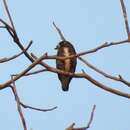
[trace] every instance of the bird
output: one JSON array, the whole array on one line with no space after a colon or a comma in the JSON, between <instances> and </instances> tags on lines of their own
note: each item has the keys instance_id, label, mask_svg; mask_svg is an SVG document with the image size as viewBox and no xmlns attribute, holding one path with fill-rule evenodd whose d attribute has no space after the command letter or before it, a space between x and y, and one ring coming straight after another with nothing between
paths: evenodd
<instances>
[{"instance_id":1,"label":"bird","mask_svg":"<svg viewBox=\"0 0 130 130\"><path fill-rule=\"evenodd\" d=\"M66 57L72 55L76 55L76 52L74 46L68 41L60 41L56 47L55 49L57 49L57 56L64 57ZM56 68L66 72L69 72L74 73L76 69L77 62L77 58L76 57L72 58L63 60L56 59ZM70 76L66 76L62 74L58 74L58 77L61 83L62 90L64 91L68 91L69 89L69 85L72 79L72 77Z\"/></svg>"}]
</instances>

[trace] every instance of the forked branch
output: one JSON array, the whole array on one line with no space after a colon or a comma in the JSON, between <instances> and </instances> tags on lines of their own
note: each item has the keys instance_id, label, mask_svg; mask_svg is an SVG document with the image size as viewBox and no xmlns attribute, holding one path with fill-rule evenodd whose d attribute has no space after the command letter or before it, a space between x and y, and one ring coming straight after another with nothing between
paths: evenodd
<instances>
[{"instance_id":1,"label":"forked branch","mask_svg":"<svg viewBox=\"0 0 130 130\"><path fill-rule=\"evenodd\" d=\"M15 59L20 56L26 51L29 49L32 44L32 41L30 41L29 45L24 49L26 50L24 50L18 54L15 55L7 58L8 57L2 58L0 59L0 63L4 63Z\"/></svg>"},{"instance_id":2,"label":"forked branch","mask_svg":"<svg viewBox=\"0 0 130 130\"><path fill-rule=\"evenodd\" d=\"M26 108L37 111L46 112L51 111L57 108L58 107L55 107L47 109L43 109L34 107L27 105L26 105L22 102L21 101L19 97L17 92L15 83L13 79L13 76L11 76L12 83L13 84L8 86L11 88L11 89L14 95L17 105L17 109L19 113L23 126L24 130L27 130L27 127L23 112L22 113L22 109L21 106L26 109Z\"/></svg>"},{"instance_id":3,"label":"forked branch","mask_svg":"<svg viewBox=\"0 0 130 130\"><path fill-rule=\"evenodd\" d=\"M27 130L27 126L26 123L23 112L22 113L22 109L20 103L20 99L17 92L14 80L13 81L13 77L11 77L12 83L14 85L10 85L10 86L15 97L15 98L17 105L17 109L19 113L23 126L24 130Z\"/></svg>"},{"instance_id":4,"label":"forked branch","mask_svg":"<svg viewBox=\"0 0 130 130\"><path fill-rule=\"evenodd\" d=\"M90 118L86 126L84 127L78 128L74 128L75 124L76 123L73 123L67 128L64 130L88 130L86 129L90 128L90 126L92 123L94 117L94 113L96 108L96 105L94 105L91 113Z\"/></svg>"}]
</instances>

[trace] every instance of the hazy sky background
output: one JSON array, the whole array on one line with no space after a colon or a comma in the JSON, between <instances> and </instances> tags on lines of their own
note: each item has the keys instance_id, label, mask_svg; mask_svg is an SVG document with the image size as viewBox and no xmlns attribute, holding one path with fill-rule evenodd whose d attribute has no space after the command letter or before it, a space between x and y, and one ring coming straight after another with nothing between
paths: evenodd
<instances>
[{"instance_id":1,"label":"hazy sky background","mask_svg":"<svg viewBox=\"0 0 130 130\"><path fill-rule=\"evenodd\" d=\"M60 39L52 24L53 20L58 25L63 32L66 39L72 42L78 52L84 51L100 45L105 42L117 41L126 39L127 35L126 34L119 0L45 0L12 0L7 2L14 21L14 23L19 36L24 46L27 46L30 40L33 40L33 46L28 50L38 56L40 56L47 51L49 55L56 54L55 47L60 40ZM61 90L61 86L56 74L46 72L40 74L20 79L16 83L18 93L22 101L26 104L41 108L50 108L54 106L59 106L56 110L49 112L39 112L27 109L23 109L28 128L35 130L63 130L73 122L75 122L77 127L85 126L89 119L91 110L95 103L97 106L95 113L93 122L90 129L95 130L130 130L130 100L107 92L96 87L88 81L84 79L73 79L70 85L70 88L68 92L64 92ZM129 59L130 55L129 51L130 47L128 44L118 46L110 47L102 50L96 53L90 54L84 57L99 68L112 75L116 75L120 74L130 81L129 67L130 65ZM0 130L23 130L22 125L16 107L16 103L13 95L9 88L0 91ZM24 56L20 56L20 57L12 61L0 65L0 84L10 79L10 75L18 73L25 69L31 62ZM20 52L20 50L10 37L6 30L1 29L0 34L0 57L10 56ZM91 70L79 61L77 68L77 72L79 72L83 69L92 76L103 83L120 90L130 93L130 91L128 87L122 84L107 79ZM7 20L3 6L2 0L0 2L0 17ZM130 21L130 0L124 0L128 11L129 21ZM55 66L55 61L47 61L50 65ZM40 66L35 69L41 68Z\"/></svg>"}]
</instances>

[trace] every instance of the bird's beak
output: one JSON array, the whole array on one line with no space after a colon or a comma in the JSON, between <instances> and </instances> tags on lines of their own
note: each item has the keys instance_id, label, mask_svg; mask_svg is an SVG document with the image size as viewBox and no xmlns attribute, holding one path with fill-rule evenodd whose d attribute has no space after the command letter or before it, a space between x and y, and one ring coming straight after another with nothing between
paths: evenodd
<instances>
[{"instance_id":1,"label":"bird's beak","mask_svg":"<svg viewBox=\"0 0 130 130\"><path fill-rule=\"evenodd\" d=\"M54 48L55 50L59 49L59 45L58 45Z\"/></svg>"}]
</instances>

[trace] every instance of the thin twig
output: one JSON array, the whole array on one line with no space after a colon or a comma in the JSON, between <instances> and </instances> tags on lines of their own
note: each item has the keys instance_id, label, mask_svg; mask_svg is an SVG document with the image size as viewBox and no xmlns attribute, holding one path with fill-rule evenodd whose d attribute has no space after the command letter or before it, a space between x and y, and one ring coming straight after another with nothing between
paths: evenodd
<instances>
[{"instance_id":1,"label":"thin twig","mask_svg":"<svg viewBox=\"0 0 130 130\"><path fill-rule=\"evenodd\" d=\"M14 41L23 52L25 49L23 45L22 45L16 32L16 31L13 30L11 26L10 28L10 25L9 25L4 21L1 19L0 18L0 22L4 24L7 30L13 39ZM25 51L24 54L31 62L35 62L34 61L31 57L28 52Z\"/></svg>"},{"instance_id":2,"label":"thin twig","mask_svg":"<svg viewBox=\"0 0 130 130\"><path fill-rule=\"evenodd\" d=\"M7 25L7 30L10 34L12 37L14 41L19 47L23 52L25 49L23 45L21 43L17 34L14 24L9 11L6 0L3 0L4 5L8 16L12 26L13 31L11 30L13 33L14 34L11 33L9 28L8 27L10 25L6 24ZM30 57L29 52L28 54L25 50L24 54L32 63L33 61L34 60ZM3 20L0 21L3 22ZM5 22L4 23L5 25Z\"/></svg>"},{"instance_id":3,"label":"thin twig","mask_svg":"<svg viewBox=\"0 0 130 130\"><path fill-rule=\"evenodd\" d=\"M88 54L94 53L104 48L106 48L112 46L118 45L130 42L127 40L122 40L124 41L110 42L111 43L106 42L102 44L101 45L89 50L82 52L77 54L77 56L80 56Z\"/></svg>"},{"instance_id":4,"label":"thin twig","mask_svg":"<svg viewBox=\"0 0 130 130\"><path fill-rule=\"evenodd\" d=\"M94 116L95 108L96 110L96 105L94 105L92 110L90 118L88 124L87 123L86 129L90 128L90 126L93 120Z\"/></svg>"},{"instance_id":5,"label":"thin twig","mask_svg":"<svg viewBox=\"0 0 130 130\"><path fill-rule=\"evenodd\" d=\"M90 128L90 126L92 123L94 116L95 108L96 110L96 105L94 105L92 110L90 118L88 124L87 122L87 126L79 128L74 128L75 124L76 123L73 123L67 128L64 130L88 130L86 129Z\"/></svg>"},{"instance_id":6,"label":"thin twig","mask_svg":"<svg viewBox=\"0 0 130 130\"><path fill-rule=\"evenodd\" d=\"M120 0L121 5L124 19L125 25L126 30L129 41L130 41L130 31L129 26L127 13L126 8L124 2L124 0Z\"/></svg>"},{"instance_id":7,"label":"thin twig","mask_svg":"<svg viewBox=\"0 0 130 130\"><path fill-rule=\"evenodd\" d=\"M91 49L87 51L82 52L77 54L76 57L84 55L91 53L97 52L98 50L108 47L117 45L122 44L129 42L129 40L127 39L125 40L114 42L109 42L111 43L106 42L100 45L95 48ZM56 26L56 25L53 21L53 24L56 29L56 30L61 38L61 40L65 40L65 38L60 28ZM127 19L127 21L128 21L128 20Z\"/></svg>"},{"instance_id":8,"label":"thin twig","mask_svg":"<svg viewBox=\"0 0 130 130\"><path fill-rule=\"evenodd\" d=\"M14 82L13 84L14 80L12 80L13 86L10 85L10 86L13 90L13 91L16 95L18 97L18 101L19 105L21 105L23 108L28 109L34 110L38 111L45 112L51 111L57 108L57 106L55 107L50 108L46 109L43 109L34 107L27 105L22 102L21 102L20 98L19 98L16 90L16 86L14 87L13 88L14 84ZM11 77L12 78L13 78L12 74Z\"/></svg>"},{"instance_id":9,"label":"thin twig","mask_svg":"<svg viewBox=\"0 0 130 130\"><path fill-rule=\"evenodd\" d=\"M119 81L123 83L129 87L130 87L130 82L126 81L121 75L117 77L115 76L110 75L103 71L99 69L95 66L93 65L89 62L81 57L78 57L78 59L84 63L86 65L98 73L102 75L107 78L117 81Z\"/></svg>"},{"instance_id":10,"label":"thin twig","mask_svg":"<svg viewBox=\"0 0 130 130\"><path fill-rule=\"evenodd\" d=\"M54 22L53 21L53 25L58 33L62 41L66 41L66 40L63 34L59 28L58 28Z\"/></svg>"},{"instance_id":11,"label":"thin twig","mask_svg":"<svg viewBox=\"0 0 130 130\"><path fill-rule=\"evenodd\" d=\"M10 86L12 90L15 97L15 98L17 105L17 109L19 113L23 126L24 130L27 130L27 127L25 119L20 105L20 99L17 92L16 88L15 83L12 76L11 76L13 87L11 84Z\"/></svg>"},{"instance_id":12,"label":"thin twig","mask_svg":"<svg viewBox=\"0 0 130 130\"><path fill-rule=\"evenodd\" d=\"M27 105L23 104L25 103L20 102L20 104L23 108L27 109L26 108L38 111L44 112L51 111L57 108L57 106L52 108L44 109L34 107Z\"/></svg>"},{"instance_id":13,"label":"thin twig","mask_svg":"<svg viewBox=\"0 0 130 130\"><path fill-rule=\"evenodd\" d=\"M4 20L0 19L0 22L4 25L8 27L12 32L14 31L12 27L6 22Z\"/></svg>"},{"instance_id":14,"label":"thin twig","mask_svg":"<svg viewBox=\"0 0 130 130\"><path fill-rule=\"evenodd\" d=\"M128 40L125 40L117 42L106 43L108 42L101 44L101 45L89 50L77 53L76 55L73 55L62 57L54 55L50 56L47 55L45 59L49 59L47 60L52 59L56 59L63 60L70 59L76 57L82 56L87 54L94 53L100 50L101 49L111 46L117 45L121 44L128 43ZM31 57L33 55L34 57L33 53L31 53ZM41 64L42 66L42 63Z\"/></svg>"},{"instance_id":15,"label":"thin twig","mask_svg":"<svg viewBox=\"0 0 130 130\"><path fill-rule=\"evenodd\" d=\"M0 28L7 28L4 26L0 26Z\"/></svg>"},{"instance_id":16,"label":"thin twig","mask_svg":"<svg viewBox=\"0 0 130 130\"><path fill-rule=\"evenodd\" d=\"M44 72L48 71L46 70L48 69L39 69L39 70L26 73L24 76L28 76L38 74ZM17 76L19 74L13 74L13 76Z\"/></svg>"},{"instance_id":17,"label":"thin twig","mask_svg":"<svg viewBox=\"0 0 130 130\"><path fill-rule=\"evenodd\" d=\"M36 60L23 71L20 73L15 77L12 79L15 81L19 79L23 76L33 68L38 64L40 64L40 63L44 58L46 55L46 53L44 54L39 58ZM9 86L12 82L12 80L10 80L5 83L0 85L0 90L5 88Z\"/></svg>"},{"instance_id":18,"label":"thin twig","mask_svg":"<svg viewBox=\"0 0 130 130\"><path fill-rule=\"evenodd\" d=\"M12 27L15 32L16 32L14 24L10 14L6 0L3 0L3 1L5 8L6 11L9 19Z\"/></svg>"},{"instance_id":19,"label":"thin twig","mask_svg":"<svg viewBox=\"0 0 130 130\"><path fill-rule=\"evenodd\" d=\"M66 57L67 58L65 59L70 58L76 57L88 54L97 52L97 51L107 47L118 45L126 43L130 42L129 41L128 39L124 40L115 42L109 42L111 43L106 42L100 45L95 48L82 52L76 54L75 56L73 55ZM61 38L61 40L65 40L64 36L61 30L59 30L61 29L57 27L53 21L53 24L56 29L58 33Z\"/></svg>"},{"instance_id":20,"label":"thin twig","mask_svg":"<svg viewBox=\"0 0 130 130\"><path fill-rule=\"evenodd\" d=\"M14 37L15 33L13 29L9 24L4 21L5 20L0 19L0 22L5 26L5 30L6 28L9 34L10 34L13 39L14 39Z\"/></svg>"},{"instance_id":21,"label":"thin twig","mask_svg":"<svg viewBox=\"0 0 130 130\"><path fill-rule=\"evenodd\" d=\"M20 99L17 92L15 83L13 79L13 76L11 76L12 84L14 85L8 85L10 86L15 97L16 102L17 104L17 108L22 122L24 130L27 130L27 127L25 119L22 111L21 106L26 109L27 108L33 110L44 112L52 111L53 110L57 108L58 107L54 107L49 109L43 109L37 108L27 105L26 105L20 101Z\"/></svg>"},{"instance_id":22,"label":"thin twig","mask_svg":"<svg viewBox=\"0 0 130 130\"><path fill-rule=\"evenodd\" d=\"M32 41L30 41L29 45L26 47L24 51L20 52L20 53L15 55L8 58L5 57L5 58L0 59L0 63L4 63L14 59L20 56L26 51L29 49L32 44Z\"/></svg>"}]
</instances>

